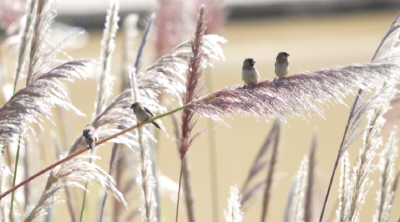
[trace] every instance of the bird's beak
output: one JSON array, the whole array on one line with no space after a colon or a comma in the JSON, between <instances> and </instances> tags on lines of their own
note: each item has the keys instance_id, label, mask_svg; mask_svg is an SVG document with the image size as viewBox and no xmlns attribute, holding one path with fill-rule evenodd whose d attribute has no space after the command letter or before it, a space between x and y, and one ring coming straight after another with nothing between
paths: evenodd
<instances>
[{"instance_id":1,"label":"bird's beak","mask_svg":"<svg viewBox=\"0 0 400 222\"><path fill-rule=\"evenodd\" d=\"M130 109L133 109L133 105L132 106L131 104Z\"/></svg>"}]
</instances>

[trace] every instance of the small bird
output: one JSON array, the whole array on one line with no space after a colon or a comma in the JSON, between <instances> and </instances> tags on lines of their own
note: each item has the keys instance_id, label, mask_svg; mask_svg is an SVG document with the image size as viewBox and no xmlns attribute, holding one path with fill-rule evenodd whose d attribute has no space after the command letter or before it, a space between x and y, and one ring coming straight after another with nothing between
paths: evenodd
<instances>
[{"instance_id":1,"label":"small bird","mask_svg":"<svg viewBox=\"0 0 400 222\"><path fill-rule=\"evenodd\" d=\"M130 109L133 109L133 112L136 116L137 120L138 120L141 122L146 121L154 116L150 110L143 106L142 105L140 102L136 102L131 105ZM151 123L156 127L159 129L161 129L159 125L156 122L152 121Z\"/></svg>"},{"instance_id":2,"label":"small bird","mask_svg":"<svg viewBox=\"0 0 400 222\"><path fill-rule=\"evenodd\" d=\"M255 59L250 58L246 58L243 63L242 70L242 79L245 83L244 87L252 85L255 86L257 83L260 76L254 65L255 65L256 61L253 60Z\"/></svg>"},{"instance_id":3,"label":"small bird","mask_svg":"<svg viewBox=\"0 0 400 222\"><path fill-rule=\"evenodd\" d=\"M83 142L84 142L93 150L95 147L95 145L99 139L98 135L95 129L92 124L87 124L83 131L82 138Z\"/></svg>"},{"instance_id":4,"label":"small bird","mask_svg":"<svg viewBox=\"0 0 400 222\"><path fill-rule=\"evenodd\" d=\"M275 65L275 73L278 78L286 77L288 74L289 68L289 64L288 57L291 56L287 53L285 52L281 52L277 55Z\"/></svg>"}]
</instances>

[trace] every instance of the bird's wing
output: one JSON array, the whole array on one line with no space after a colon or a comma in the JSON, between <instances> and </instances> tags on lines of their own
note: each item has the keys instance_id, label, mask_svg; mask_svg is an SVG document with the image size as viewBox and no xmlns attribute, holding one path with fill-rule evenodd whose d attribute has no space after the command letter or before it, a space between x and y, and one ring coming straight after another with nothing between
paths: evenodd
<instances>
[{"instance_id":1,"label":"bird's wing","mask_svg":"<svg viewBox=\"0 0 400 222\"><path fill-rule=\"evenodd\" d=\"M145 107L143 107L147 113L149 113L151 116L152 118L154 116L152 112L148 109Z\"/></svg>"}]
</instances>

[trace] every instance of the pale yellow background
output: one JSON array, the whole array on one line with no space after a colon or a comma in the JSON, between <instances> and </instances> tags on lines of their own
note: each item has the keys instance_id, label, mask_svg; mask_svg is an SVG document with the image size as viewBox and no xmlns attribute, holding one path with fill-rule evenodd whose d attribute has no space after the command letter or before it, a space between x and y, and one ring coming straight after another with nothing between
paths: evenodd
<instances>
[{"instance_id":1,"label":"pale yellow background","mask_svg":"<svg viewBox=\"0 0 400 222\"><path fill-rule=\"evenodd\" d=\"M214 90L230 85L241 83L240 70L244 57L252 57L257 61L256 65L263 79L274 77L273 68L276 55L280 50L290 53L290 73L301 71L354 63L368 62L398 11L393 10L328 16L292 17L227 23L221 33L229 42L223 46L226 61L214 61L215 66L212 70ZM284 209L292 180L304 155L308 155L313 128L318 130L317 168L316 195L320 195L322 199L325 194L335 158L343 134L349 111L348 107L341 105L329 105L325 110L325 119L314 116L307 118L308 122L300 119L288 119L288 123L283 128L276 171L279 178L274 185L269 210L268 221L282 221ZM270 123L250 117L234 116L234 119L225 119L230 128L222 124L215 124L216 141L218 156L219 198L220 221L223 221L223 209L226 209L230 186L237 184L242 185L254 157L271 127ZM196 199L196 214L199 221L211 221L211 198L208 137L206 133L195 141L189 152L193 177L192 181ZM71 143L75 137L81 133L81 129L90 121L94 107L96 91L96 79L78 80L69 86L69 93L73 104L83 112L87 114L86 118L77 117L74 121ZM159 170L177 182L179 174L179 161L174 141L171 120L165 117L164 123L171 137L162 137L159 148ZM101 31L90 31L90 43L83 49L67 51L75 58L99 58L100 50ZM371 221L375 208L376 189L379 183L378 173L374 173L372 177L375 183L366 200L361 212L361 221ZM99 213L98 198L104 192L96 185L89 187L89 205L84 221L95 221ZM244 216L244 221L259 221L261 209L261 198L256 200ZM121 36L118 34L112 65L114 75L119 76L121 56ZM96 162L107 172L111 149L109 144L99 148L97 153L102 159ZM175 204L164 196L163 205L165 221L174 221ZM326 220L331 213L337 195L338 173L336 177L325 216ZM51 139L48 135L50 130L46 130L44 143L47 160L54 158ZM56 221L68 221L69 216L64 203L56 207ZM152 61L154 53L152 45L154 38L152 36L145 50L145 67ZM396 221L400 214L400 202L397 197L392 213L391 221ZM351 162L355 162L361 143L359 141L350 148ZM40 193L45 185L43 177L32 183L36 192ZM80 209L82 192L74 190L77 217ZM130 195L127 201L135 208L138 204L139 194L136 187L136 195ZM207 128L207 119L200 119L194 131L196 132ZM180 221L186 221L185 206L181 204ZM106 212L111 212L113 199L109 197ZM116 80L114 95L118 94L120 80ZM35 165L35 171L46 166L49 162ZM346 103L351 104L354 96L347 96ZM71 114L65 120L71 122ZM46 124L47 129L53 128L50 124ZM263 171L262 178L267 174ZM317 209L318 217L321 210ZM387 139L387 129L384 134Z\"/></svg>"}]
</instances>

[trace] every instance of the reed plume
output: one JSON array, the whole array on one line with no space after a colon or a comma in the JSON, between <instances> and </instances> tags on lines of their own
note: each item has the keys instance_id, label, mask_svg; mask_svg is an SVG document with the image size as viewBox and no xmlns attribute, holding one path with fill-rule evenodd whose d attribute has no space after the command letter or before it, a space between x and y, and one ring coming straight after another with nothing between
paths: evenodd
<instances>
[{"instance_id":1,"label":"reed plume","mask_svg":"<svg viewBox=\"0 0 400 222\"><path fill-rule=\"evenodd\" d=\"M27 77L26 86L15 93L0 109L0 141L9 141L15 139L16 135L25 134L29 123L35 123L41 126L41 115L52 122L52 118L51 107L58 106L74 110L77 115L84 115L72 105L64 88L61 80L73 81L74 78L84 78L85 76L81 69L89 64L90 60L74 60L66 62L51 69L51 63L54 61L57 54L61 49L70 43L74 36L70 37L59 43L54 48L49 48L48 35L55 14L53 1L46 0L42 0L37 3L36 18L33 25L34 28L30 53L30 57L29 68Z\"/></svg>"},{"instance_id":2,"label":"reed plume","mask_svg":"<svg viewBox=\"0 0 400 222\"><path fill-rule=\"evenodd\" d=\"M58 166L51 171L44 190L38 203L25 219L26 222L31 221L44 214L47 208L59 202L59 193L65 186L73 187L77 187L82 189L86 189L78 182L84 182L95 181L112 194L127 207L127 204L122 195L116 188L112 177L96 165L88 162L87 159L92 157L82 155L73 159L62 165Z\"/></svg>"},{"instance_id":3,"label":"reed plume","mask_svg":"<svg viewBox=\"0 0 400 222\"><path fill-rule=\"evenodd\" d=\"M136 26L139 17L135 14L130 14L123 20L123 49L124 47L122 58L122 69L120 77L121 79L121 83L120 88L121 92L130 87L129 76L130 64L133 60L133 54L131 49L133 48L132 43L133 40L138 34ZM122 155L123 151L118 143L114 143L112 148L109 169L109 174L111 175L116 171L116 184L118 188L121 184L120 178L121 178L123 168L121 167L124 160L124 155ZM107 192L105 192L103 198L102 204L99 216L99 221L101 222L103 218L104 210L107 198ZM113 220L118 221L120 213L118 209L120 204L117 200L114 203L114 216ZM125 195L127 191L121 191ZM122 129L120 126L118 128Z\"/></svg>"},{"instance_id":4,"label":"reed plume","mask_svg":"<svg viewBox=\"0 0 400 222\"><path fill-rule=\"evenodd\" d=\"M364 145L360 150L358 159L353 170L354 171L350 181L349 187L348 200L349 206L346 210L346 220L351 221L358 220L359 215L359 211L370 188L374 182L370 182L368 176L377 168L372 163L376 153L376 151L382 143L381 138L379 134L381 129L384 124L385 120L383 116L389 108L390 102L397 92L393 88L393 86L385 86L385 88L377 91L377 96L381 93L386 95L382 97L374 107L367 115L369 122L365 131L363 141L364 139Z\"/></svg>"},{"instance_id":5,"label":"reed plume","mask_svg":"<svg viewBox=\"0 0 400 222\"><path fill-rule=\"evenodd\" d=\"M337 218L336 221L339 222L345 222L346 220L346 211L348 207L348 200L347 195L349 191L350 176L349 173L350 167L349 156L348 151L345 151L341 160L340 174L339 191L339 198L338 196L339 203L338 208L336 211Z\"/></svg>"},{"instance_id":6,"label":"reed plume","mask_svg":"<svg viewBox=\"0 0 400 222\"><path fill-rule=\"evenodd\" d=\"M228 199L228 208L225 212L224 210L225 220L227 222L241 222L243 219L243 213L241 210L241 195L239 190L237 186L232 186L230 189L230 195Z\"/></svg>"},{"instance_id":7,"label":"reed plume","mask_svg":"<svg viewBox=\"0 0 400 222\"><path fill-rule=\"evenodd\" d=\"M299 222L304 221L304 209L303 207L305 187L307 186L308 159L306 155L302 160L296 179L296 187L294 192L292 210L293 220L291 221L295 222Z\"/></svg>"},{"instance_id":8,"label":"reed plume","mask_svg":"<svg viewBox=\"0 0 400 222\"><path fill-rule=\"evenodd\" d=\"M389 221L391 209L392 209L392 203L394 199L394 192L392 187L394 182L394 167L397 156L398 149L397 144L397 139L396 137L397 133L397 129L392 131L388 140L385 147L380 155L379 167L380 175L380 185L376 200L377 201L376 206L376 212L374 216L373 221L378 222L384 222Z\"/></svg>"},{"instance_id":9,"label":"reed plume","mask_svg":"<svg viewBox=\"0 0 400 222\"><path fill-rule=\"evenodd\" d=\"M230 116L234 114L238 114L243 116L250 115L259 118L276 118L282 121L286 121L284 116L285 112L294 117L304 118L312 113L323 117L321 106L327 103L343 103L343 98L350 93L355 93L358 88L369 90L379 86L388 81L398 81L400 65L390 63L365 63L320 70L300 72L286 78L275 81L271 79L264 80L258 83L255 87L249 88L244 88L241 86L235 86L227 87L200 98L189 104L188 108L201 116L208 117L221 122L219 115L223 115Z\"/></svg>"},{"instance_id":10,"label":"reed plume","mask_svg":"<svg viewBox=\"0 0 400 222\"><path fill-rule=\"evenodd\" d=\"M110 65L112 56L115 46L115 40L114 40L118 27L119 15L118 17L119 5L119 1L111 1L110 5L110 9L107 11L107 15L101 45L101 50L100 63L101 67L100 70L100 74L98 78L98 90L97 101L95 104L95 116L101 113L104 109L105 104L107 100L111 93L112 87L112 80L110 75L111 63Z\"/></svg>"},{"instance_id":11,"label":"reed plume","mask_svg":"<svg viewBox=\"0 0 400 222\"><path fill-rule=\"evenodd\" d=\"M315 130L312 137L310 152L309 157L308 173L306 191L304 209L304 221L307 222L311 222L314 220L313 215L314 217L313 209L314 205L315 189L315 170L316 160L317 138L317 131Z\"/></svg>"},{"instance_id":12,"label":"reed plume","mask_svg":"<svg viewBox=\"0 0 400 222\"><path fill-rule=\"evenodd\" d=\"M21 40L20 41L17 64L16 69L14 84L14 89L13 91L15 92L18 80L21 73L25 64L26 60L26 55L28 51L29 46L32 40L32 23L35 19L35 12L37 0L30 0L26 3L27 8L25 16L25 21L23 25L23 29L21 29L20 36Z\"/></svg>"},{"instance_id":13,"label":"reed plume","mask_svg":"<svg viewBox=\"0 0 400 222\"><path fill-rule=\"evenodd\" d=\"M107 12L105 27L103 33L103 37L101 42L100 69L100 73L98 77L97 98L95 105L95 110L94 117L100 114L104 110L106 102L112 91L112 77L110 76L111 62L112 55L115 47L115 43L114 39L118 28L119 15L118 17L119 5L119 1L111 1L109 10ZM81 222L85 208L87 191L87 183L86 181L82 204L80 218ZM93 158L88 161L92 162ZM90 152L93 153L93 151Z\"/></svg>"},{"instance_id":14,"label":"reed plume","mask_svg":"<svg viewBox=\"0 0 400 222\"><path fill-rule=\"evenodd\" d=\"M185 39L185 37L188 33L187 34L188 25L184 16L186 14L185 11L187 11L186 6L188 3L183 1L175 0L158 0L155 23L155 29L156 33L155 38L155 43L156 59L160 58L171 50L175 46Z\"/></svg>"},{"instance_id":15,"label":"reed plume","mask_svg":"<svg viewBox=\"0 0 400 222\"><path fill-rule=\"evenodd\" d=\"M141 189L141 195L142 205L140 209L142 216L142 220L145 222L150 222L157 221L157 217L155 209L157 205L155 201L155 194L154 190L156 181L153 174L152 165L149 148L148 137L147 135L151 135L149 129L145 127L137 128L138 144L136 151L138 162L137 171L138 169L138 177L137 179ZM135 64L130 74L131 86L131 93L132 101L137 102L151 99L146 96L142 97L139 91L139 87L137 78L137 74L140 70L143 51L146 43L147 39L154 17L153 14L146 27L138 52Z\"/></svg>"},{"instance_id":16,"label":"reed plume","mask_svg":"<svg viewBox=\"0 0 400 222\"><path fill-rule=\"evenodd\" d=\"M202 94L202 90L200 83L203 73L202 66L204 59L204 53L202 48L205 29L206 25L205 10L203 6L199 12L195 34L191 44L192 54L189 59L186 81L186 90L183 96L183 104L186 105ZM185 200L188 218L189 222L195 222L194 201L194 196L190 184L190 174L188 160L185 160L185 156L192 143L198 134L192 137L191 133L197 121L194 118L194 113L190 110L184 108L181 118L181 134L179 138L180 139L178 149L181 161L181 169L179 185L181 186L182 175L184 182ZM179 197L179 189L178 194L178 199L176 213L176 221L178 221Z\"/></svg>"}]
</instances>

